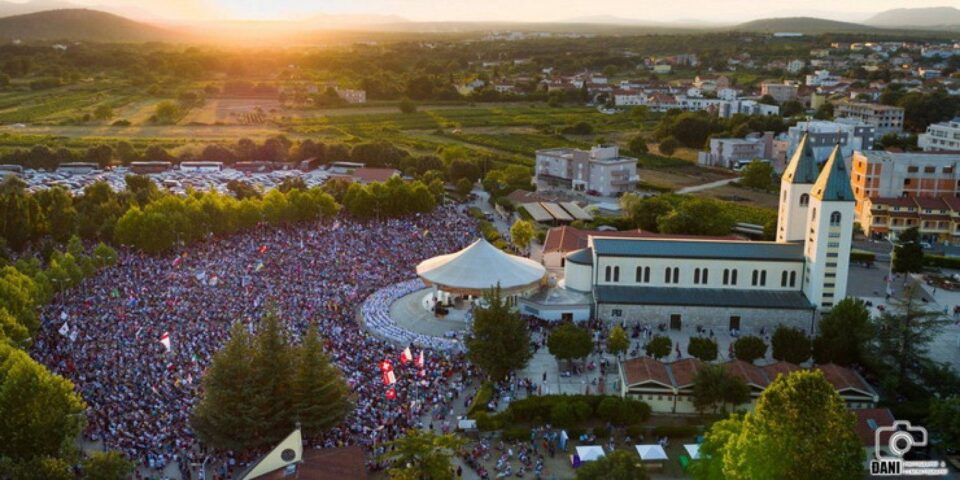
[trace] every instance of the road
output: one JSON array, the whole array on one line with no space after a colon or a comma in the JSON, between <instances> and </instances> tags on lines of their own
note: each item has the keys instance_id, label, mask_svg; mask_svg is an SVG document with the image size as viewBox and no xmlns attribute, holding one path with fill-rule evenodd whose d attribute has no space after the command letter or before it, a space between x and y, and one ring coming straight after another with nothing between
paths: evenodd
<instances>
[{"instance_id":1,"label":"road","mask_svg":"<svg viewBox=\"0 0 960 480\"><path fill-rule=\"evenodd\" d=\"M690 186L682 188L675 192L679 194L687 194L721 187L729 184L739 179L738 177L729 178L720 180L703 184Z\"/></svg>"}]
</instances>

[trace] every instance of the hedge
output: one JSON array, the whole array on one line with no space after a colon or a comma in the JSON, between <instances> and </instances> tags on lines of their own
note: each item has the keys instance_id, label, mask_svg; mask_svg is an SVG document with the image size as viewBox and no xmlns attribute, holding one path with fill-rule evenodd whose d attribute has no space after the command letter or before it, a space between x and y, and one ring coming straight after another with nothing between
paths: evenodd
<instances>
[{"instance_id":1,"label":"hedge","mask_svg":"<svg viewBox=\"0 0 960 480\"><path fill-rule=\"evenodd\" d=\"M876 257L875 253L867 251L855 249L851 251L850 260L852 262L869 263L873 263Z\"/></svg>"},{"instance_id":2,"label":"hedge","mask_svg":"<svg viewBox=\"0 0 960 480\"><path fill-rule=\"evenodd\" d=\"M491 427L497 424L523 423L540 424L548 422L560 426L568 427L597 418L601 420L619 425L631 425L640 423L649 419L651 411L649 405L641 401L630 399L624 400L617 396L581 395L547 395L530 397L525 399L513 401L507 409L496 416L496 420L486 420Z\"/></svg>"},{"instance_id":3,"label":"hedge","mask_svg":"<svg viewBox=\"0 0 960 480\"><path fill-rule=\"evenodd\" d=\"M924 265L928 266L946 268L960 269L960 258L956 257L950 257L935 255L924 255Z\"/></svg>"},{"instance_id":4,"label":"hedge","mask_svg":"<svg viewBox=\"0 0 960 480\"><path fill-rule=\"evenodd\" d=\"M494 393L494 389L491 383L488 382L481 385L476 394L467 412L467 416L474 419L476 414L482 412L486 413L488 403L492 400Z\"/></svg>"}]
</instances>

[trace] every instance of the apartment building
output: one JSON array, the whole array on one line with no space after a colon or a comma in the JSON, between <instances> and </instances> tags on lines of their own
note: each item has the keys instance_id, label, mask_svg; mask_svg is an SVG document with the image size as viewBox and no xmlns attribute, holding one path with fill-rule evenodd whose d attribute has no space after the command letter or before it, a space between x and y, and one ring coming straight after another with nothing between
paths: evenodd
<instances>
[{"instance_id":1,"label":"apartment building","mask_svg":"<svg viewBox=\"0 0 960 480\"><path fill-rule=\"evenodd\" d=\"M870 228L876 221L871 217L874 204L898 206L890 203L890 199L911 198L922 198L945 199L960 195L960 174L957 167L960 162L960 154L926 153L897 153L881 151L858 151L853 154L851 162L851 184L856 201L855 214L867 233L878 233L885 235L893 230L874 229Z\"/></svg>"},{"instance_id":2,"label":"apartment building","mask_svg":"<svg viewBox=\"0 0 960 480\"><path fill-rule=\"evenodd\" d=\"M698 162L702 165L719 167L731 169L737 169L756 159L769 160L773 158L773 132L766 132L762 134L757 133L749 135L745 138L710 138L710 151L698 153Z\"/></svg>"},{"instance_id":3,"label":"apartment building","mask_svg":"<svg viewBox=\"0 0 960 480\"><path fill-rule=\"evenodd\" d=\"M602 196L615 196L622 193L635 191L639 178L637 171L637 158L620 156L618 145L596 145L589 151L570 148L559 148L538 150L536 154L535 175L534 179L538 186L542 184L556 186L576 191L587 192L595 192Z\"/></svg>"},{"instance_id":4,"label":"apartment building","mask_svg":"<svg viewBox=\"0 0 960 480\"><path fill-rule=\"evenodd\" d=\"M763 82L761 85L761 95L769 95L780 104L797 99L798 89L797 85L781 83Z\"/></svg>"},{"instance_id":5,"label":"apartment building","mask_svg":"<svg viewBox=\"0 0 960 480\"><path fill-rule=\"evenodd\" d=\"M800 122L788 129L786 158L791 158L804 134L808 135L810 144L817 158L826 158L839 141L844 158L850 158L854 151L872 150L876 137L876 127L854 119L840 119L833 121L812 121Z\"/></svg>"},{"instance_id":6,"label":"apartment building","mask_svg":"<svg viewBox=\"0 0 960 480\"><path fill-rule=\"evenodd\" d=\"M835 111L835 117L841 117L852 118L873 126L877 128L877 135L881 136L887 133L899 133L903 131L904 113L904 109L900 107L891 106L867 103L849 102L845 102L836 104Z\"/></svg>"},{"instance_id":7,"label":"apartment building","mask_svg":"<svg viewBox=\"0 0 960 480\"><path fill-rule=\"evenodd\" d=\"M947 122L928 125L926 132L918 136L918 145L924 152L955 151L960 151L960 116Z\"/></svg>"},{"instance_id":8,"label":"apartment building","mask_svg":"<svg viewBox=\"0 0 960 480\"><path fill-rule=\"evenodd\" d=\"M897 238L904 230L915 227L919 229L923 241L932 242L955 243L960 240L960 198L953 196L942 196L938 197L907 197L885 198L867 198L864 203L862 226L865 234L873 238Z\"/></svg>"}]
</instances>

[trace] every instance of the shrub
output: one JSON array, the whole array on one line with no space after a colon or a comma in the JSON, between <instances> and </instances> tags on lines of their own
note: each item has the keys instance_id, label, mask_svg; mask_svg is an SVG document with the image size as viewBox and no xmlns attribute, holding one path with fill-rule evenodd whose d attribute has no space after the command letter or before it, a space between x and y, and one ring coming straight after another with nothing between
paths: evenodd
<instances>
[{"instance_id":1,"label":"shrub","mask_svg":"<svg viewBox=\"0 0 960 480\"><path fill-rule=\"evenodd\" d=\"M621 412L621 405L622 401L618 398L614 397L607 397L601 401L597 408L597 416L602 420L606 422L614 422L620 418Z\"/></svg>"},{"instance_id":2,"label":"shrub","mask_svg":"<svg viewBox=\"0 0 960 480\"><path fill-rule=\"evenodd\" d=\"M504 430L502 434L502 439L505 441L526 441L530 439L530 429L523 427L511 427Z\"/></svg>"},{"instance_id":3,"label":"shrub","mask_svg":"<svg viewBox=\"0 0 960 480\"><path fill-rule=\"evenodd\" d=\"M593 435L598 439L605 439L609 437L609 431L606 427L602 426L597 426L593 428Z\"/></svg>"},{"instance_id":4,"label":"shrub","mask_svg":"<svg viewBox=\"0 0 960 480\"><path fill-rule=\"evenodd\" d=\"M503 426L498 415L491 416L486 411L482 411L475 414L474 417L478 430L485 432L500 430Z\"/></svg>"},{"instance_id":5,"label":"shrub","mask_svg":"<svg viewBox=\"0 0 960 480\"><path fill-rule=\"evenodd\" d=\"M766 355L767 346L761 338L754 336L745 336L738 339L734 344L734 351L736 358L751 363L760 358L762 358Z\"/></svg>"},{"instance_id":6,"label":"shrub","mask_svg":"<svg viewBox=\"0 0 960 480\"><path fill-rule=\"evenodd\" d=\"M552 407L550 417L553 424L560 427L564 427L568 428L573 426L577 421L577 414L572 404L564 402L565 403L557 403Z\"/></svg>"},{"instance_id":7,"label":"shrub","mask_svg":"<svg viewBox=\"0 0 960 480\"><path fill-rule=\"evenodd\" d=\"M469 408L467 414L468 417L474 418L474 414L487 411L487 406L493 397L494 393L494 389L491 383L487 382L480 387Z\"/></svg>"},{"instance_id":8,"label":"shrub","mask_svg":"<svg viewBox=\"0 0 960 480\"><path fill-rule=\"evenodd\" d=\"M645 402L633 399L627 399L623 401L621 408L621 416L619 420L619 424L634 425L647 421L650 417L651 413L651 407Z\"/></svg>"},{"instance_id":9,"label":"shrub","mask_svg":"<svg viewBox=\"0 0 960 480\"><path fill-rule=\"evenodd\" d=\"M772 354L773 358L793 363L802 363L811 357L811 341L803 331L797 328L786 327L780 324L775 331L771 339L772 347Z\"/></svg>"},{"instance_id":10,"label":"shrub","mask_svg":"<svg viewBox=\"0 0 960 480\"><path fill-rule=\"evenodd\" d=\"M666 138L661 141L658 148L661 154L668 156L672 155L680 145L679 141L671 136Z\"/></svg>"},{"instance_id":11,"label":"shrub","mask_svg":"<svg viewBox=\"0 0 960 480\"><path fill-rule=\"evenodd\" d=\"M574 401L573 404L573 408L577 421L586 421L592 418L594 411L590 404L584 401Z\"/></svg>"},{"instance_id":12,"label":"shrub","mask_svg":"<svg viewBox=\"0 0 960 480\"><path fill-rule=\"evenodd\" d=\"M647 355L657 359L665 357L669 355L672 347L672 342L669 337L658 335L653 337L645 347L645 351Z\"/></svg>"},{"instance_id":13,"label":"shrub","mask_svg":"<svg viewBox=\"0 0 960 480\"><path fill-rule=\"evenodd\" d=\"M953 269L960 268L960 258L956 257L951 257L932 255L924 255L923 262L925 266L939 267L944 268L951 268ZM851 255L851 260L853 259L853 255Z\"/></svg>"},{"instance_id":14,"label":"shrub","mask_svg":"<svg viewBox=\"0 0 960 480\"><path fill-rule=\"evenodd\" d=\"M711 361L716 360L718 353L718 345L712 338L692 337L688 347L688 353L692 356L704 361Z\"/></svg>"},{"instance_id":15,"label":"shrub","mask_svg":"<svg viewBox=\"0 0 960 480\"><path fill-rule=\"evenodd\" d=\"M634 440L638 440L641 435L644 435L646 428L639 424L637 424L628 426L625 433L634 439Z\"/></svg>"}]
</instances>

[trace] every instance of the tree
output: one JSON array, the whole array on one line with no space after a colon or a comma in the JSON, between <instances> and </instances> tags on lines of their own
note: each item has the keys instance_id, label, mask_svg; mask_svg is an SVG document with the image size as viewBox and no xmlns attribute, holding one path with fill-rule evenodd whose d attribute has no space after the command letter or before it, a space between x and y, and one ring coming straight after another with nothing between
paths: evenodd
<instances>
[{"instance_id":1,"label":"tree","mask_svg":"<svg viewBox=\"0 0 960 480\"><path fill-rule=\"evenodd\" d=\"M928 426L936 432L944 443L944 446L949 449L960 449L960 396L955 395L949 398L941 399L933 399L930 406L930 413L928 421Z\"/></svg>"},{"instance_id":2,"label":"tree","mask_svg":"<svg viewBox=\"0 0 960 480\"><path fill-rule=\"evenodd\" d=\"M622 450L616 450L605 456L594 461L583 464L576 472L576 480L644 480L649 478L643 466L638 463L636 457L633 453Z\"/></svg>"},{"instance_id":3,"label":"tree","mask_svg":"<svg viewBox=\"0 0 960 480\"><path fill-rule=\"evenodd\" d=\"M349 393L349 388L338 369L332 365L324 352L316 326L312 324L308 329L298 353L297 367L293 382L293 405L297 418L308 437L316 437L342 422L353 408Z\"/></svg>"},{"instance_id":4,"label":"tree","mask_svg":"<svg viewBox=\"0 0 960 480\"><path fill-rule=\"evenodd\" d=\"M804 108L803 104L796 100L788 100L782 104L781 109L781 115L784 117L791 117L800 114L804 112Z\"/></svg>"},{"instance_id":5,"label":"tree","mask_svg":"<svg viewBox=\"0 0 960 480\"><path fill-rule=\"evenodd\" d=\"M630 343L630 341L624 329L620 325L615 325L610 332L607 341L607 350L608 352L618 356L628 350Z\"/></svg>"},{"instance_id":6,"label":"tree","mask_svg":"<svg viewBox=\"0 0 960 480\"><path fill-rule=\"evenodd\" d=\"M752 363L756 360L762 358L766 355L767 346L762 339L756 336L744 336L737 339L734 343L734 352L737 359Z\"/></svg>"},{"instance_id":7,"label":"tree","mask_svg":"<svg viewBox=\"0 0 960 480\"><path fill-rule=\"evenodd\" d=\"M688 353L694 357L704 361L712 361L717 359L718 355L718 347L717 342L710 338L698 337L691 337L688 346Z\"/></svg>"},{"instance_id":8,"label":"tree","mask_svg":"<svg viewBox=\"0 0 960 480\"><path fill-rule=\"evenodd\" d=\"M727 452L727 447L739 434L742 428L743 420L742 415L733 414L729 417L714 422L704 436L704 440L700 447L699 454L700 459L692 464L690 468L690 473L695 480L728 480L723 472L724 464L724 458Z\"/></svg>"},{"instance_id":9,"label":"tree","mask_svg":"<svg viewBox=\"0 0 960 480\"><path fill-rule=\"evenodd\" d=\"M744 186L750 188L758 189L766 191L773 189L773 182L774 170L772 164L769 162L758 160L754 160L743 169L739 183Z\"/></svg>"},{"instance_id":10,"label":"tree","mask_svg":"<svg viewBox=\"0 0 960 480\"><path fill-rule=\"evenodd\" d=\"M465 197L471 193L473 186L472 182L466 178L460 178L456 183L456 190L459 195Z\"/></svg>"},{"instance_id":11,"label":"tree","mask_svg":"<svg viewBox=\"0 0 960 480\"><path fill-rule=\"evenodd\" d=\"M693 402L696 409L701 413L712 407L714 414L725 409L726 405L736 406L748 402L750 398L750 392L749 387L741 378L733 376L723 365L713 364L706 364L697 372L693 382Z\"/></svg>"},{"instance_id":12,"label":"tree","mask_svg":"<svg viewBox=\"0 0 960 480\"><path fill-rule=\"evenodd\" d=\"M920 302L917 284L911 284L904 290L903 297L893 299L891 309L883 313L876 321L876 360L882 362L885 372L884 385L901 393L909 391L912 377L923 372L923 367L929 363L928 348L930 343L950 321L944 317L941 311L928 308Z\"/></svg>"},{"instance_id":13,"label":"tree","mask_svg":"<svg viewBox=\"0 0 960 480\"><path fill-rule=\"evenodd\" d=\"M811 355L811 342L808 336L801 329L779 325L776 329L771 339L772 351L772 355L774 359L785 361L797 364L802 363L809 359Z\"/></svg>"},{"instance_id":14,"label":"tree","mask_svg":"<svg viewBox=\"0 0 960 480\"><path fill-rule=\"evenodd\" d=\"M825 102L819 106L814 115L814 118L818 120L832 120L834 116L834 105L829 102Z\"/></svg>"},{"instance_id":15,"label":"tree","mask_svg":"<svg viewBox=\"0 0 960 480\"><path fill-rule=\"evenodd\" d=\"M254 343L251 374L252 382L252 395L248 402L254 416L259 439L259 445L269 445L284 438L295 426L295 416L291 397L293 373L290 367L296 357L287 340L280 325L276 312L271 309L261 320Z\"/></svg>"},{"instance_id":16,"label":"tree","mask_svg":"<svg viewBox=\"0 0 960 480\"><path fill-rule=\"evenodd\" d=\"M203 378L203 395L193 413L191 424L201 441L214 448L231 449L240 449L247 448L258 443L256 418L248 405L253 395L253 367L251 361L253 354L252 340L245 327L240 321L233 325L230 338L224 347L215 354Z\"/></svg>"},{"instance_id":17,"label":"tree","mask_svg":"<svg viewBox=\"0 0 960 480\"><path fill-rule=\"evenodd\" d=\"M108 120L113 117L114 113L112 107L107 104L100 104L95 108L94 113L94 118L101 121Z\"/></svg>"},{"instance_id":18,"label":"tree","mask_svg":"<svg viewBox=\"0 0 960 480\"><path fill-rule=\"evenodd\" d=\"M628 146L631 153L638 156L643 155L648 153L648 148L646 138L642 135L636 135L629 141Z\"/></svg>"},{"instance_id":19,"label":"tree","mask_svg":"<svg viewBox=\"0 0 960 480\"><path fill-rule=\"evenodd\" d=\"M528 221L519 219L511 226L510 231L511 239L514 245L519 249L524 250L528 247L530 242L536 236L536 230L532 223Z\"/></svg>"},{"instance_id":20,"label":"tree","mask_svg":"<svg viewBox=\"0 0 960 480\"><path fill-rule=\"evenodd\" d=\"M571 323L564 323L555 329L550 335L547 342L548 348L550 353L560 360L566 360L570 361L588 356L593 351L593 343L589 332L585 329L578 327Z\"/></svg>"},{"instance_id":21,"label":"tree","mask_svg":"<svg viewBox=\"0 0 960 480\"><path fill-rule=\"evenodd\" d=\"M135 465L124 457L120 452L114 451L107 452L96 452L82 461L83 478L87 480L123 480L129 478L133 473L135 469Z\"/></svg>"},{"instance_id":22,"label":"tree","mask_svg":"<svg viewBox=\"0 0 960 480\"><path fill-rule=\"evenodd\" d=\"M41 292L36 282L13 266L0 267L0 312L5 311L13 320L0 321L0 325L4 330L4 336L16 343L23 342L35 332L39 326L39 319L37 315L37 307Z\"/></svg>"},{"instance_id":23,"label":"tree","mask_svg":"<svg viewBox=\"0 0 960 480\"><path fill-rule=\"evenodd\" d=\"M396 480L447 480L454 477L451 457L464 444L463 440L452 434L439 435L429 431L411 429L403 436L387 444L385 452L381 458L393 464L388 470L389 478Z\"/></svg>"},{"instance_id":24,"label":"tree","mask_svg":"<svg viewBox=\"0 0 960 480\"><path fill-rule=\"evenodd\" d=\"M892 270L896 273L916 273L922 271L923 265L923 254L918 227L911 227L900 234L894 249L892 263L893 261Z\"/></svg>"},{"instance_id":25,"label":"tree","mask_svg":"<svg viewBox=\"0 0 960 480\"><path fill-rule=\"evenodd\" d=\"M825 313L819 322L818 335L813 342L813 355L816 362L821 364L832 363L847 366L857 363L862 363L868 347L868 343L873 337L873 327L871 323L869 310L863 300L851 297L847 297L836 304L830 311Z\"/></svg>"},{"instance_id":26,"label":"tree","mask_svg":"<svg viewBox=\"0 0 960 480\"><path fill-rule=\"evenodd\" d=\"M78 213L73 204L73 198L67 190L60 186L42 190L36 194L45 222L46 230L56 241L61 242L65 241L76 232Z\"/></svg>"},{"instance_id":27,"label":"tree","mask_svg":"<svg viewBox=\"0 0 960 480\"><path fill-rule=\"evenodd\" d=\"M673 211L675 205L662 196L655 196L646 198L642 198L633 193L629 193L621 197L621 205L627 216L635 222L636 227L642 230L654 232L658 231L658 219Z\"/></svg>"},{"instance_id":28,"label":"tree","mask_svg":"<svg viewBox=\"0 0 960 480\"><path fill-rule=\"evenodd\" d=\"M656 335L649 341L645 347L645 351L648 356L658 359L668 356L670 354L673 344L669 337L660 335Z\"/></svg>"},{"instance_id":29,"label":"tree","mask_svg":"<svg viewBox=\"0 0 960 480\"><path fill-rule=\"evenodd\" d=\"M836 390L824 377L821 371L798 371L777 377L759 398L755 410L745 415L739 432L723 446L723 472L728 479L750 479L795 478L830 480L860 478L863 474L863 450L855 428L855 415L848 410Z\"/></svg>"},{"instance_id":30,"label":"tree","mask_svg":"<svg viewBox=\"0 0 960 480\"><path fill-rule=\"evenodd\" d=\"M398 107L401 112L405 114L411 114L417 112L417 106L413 101L408 98L404 98L399 102Z\"/></svg>"},{"instance_id":31,"label":"tree","mask_svg":"<svg viewBox=\"0 0 960 480\"><path fill-rule=\"evenodd\" d=\"M164 124L171 124L176 122L180 115L180 107L175 103L168 101L162 101L156 107L154 116L157 123Z\"/></svg>"},{"instance_id":32,"label":"tree","mask_svg":"<svg viewBox=\"0 0 960 480\"><path fill-rule=\"evenodd\" d=\"M45 463L47 459L55 460L70 455L75 448L74 443L82 428L84 421L83 414L86 406L70 381L52 373L24 352L7 343L0 342L0 459L7 459L15 465L38 461ZM6 476L1 470L0 476ZM20 478L15 475L9 478Z\"/></svg>"},{"instance_id":33,"label":"tree","mask_svg":"<svg viewBox=\"0 0 960 480\"><path fill-rule=\"evenodd\" d=\"M670 156L675 153L676 149L680 147L680 143L674 136L668 136L659 142L658 149L661 154L666 156Z\"/></svg>"},{"instance_id":34,"label":"tree","mask_svg":"<svg viewBox=\"0 0 960 480\"><path fill-rule=\"evenodd\" d=\"M499 285L484 294L484 306L475 309L471 333L464 341L468 349L467 357L491 379L498 381L506 377L510 372L523 368L532 356L530 348L530 337L527 322L508 306L502 297Z\"/></svg>"},{"instance_id":35,"label":"tree","mask_svg":"<svg viewBox=\"0 0 960 480\"><path fill-rule=\"evenodd\" d=\"M729 234L735 223L734 219L720 203L715 200L707 198L692 198L686 200L669 213L660 217L657 222L659 232L664 233L695 235L707 235L720 236Z\"/></svg>"}]
</instances>

